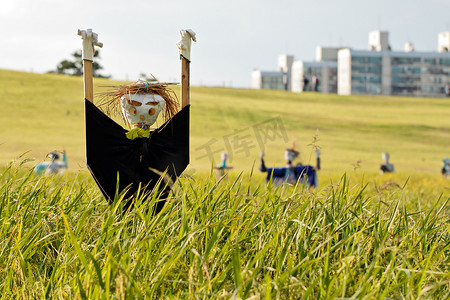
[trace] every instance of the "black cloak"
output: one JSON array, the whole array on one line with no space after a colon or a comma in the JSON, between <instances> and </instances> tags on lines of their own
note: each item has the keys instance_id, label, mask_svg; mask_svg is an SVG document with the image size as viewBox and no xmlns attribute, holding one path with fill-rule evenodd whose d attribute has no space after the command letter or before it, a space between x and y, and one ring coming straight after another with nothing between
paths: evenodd
<instances>
[{"instance_id":1,"label":"black cloak","mask_svg":"<svg viewBox=\"0 0 450 300\"><path fill-rule=\"evenodd\" d=\"M189 163L189 112L190 106L186 106L168 121L151 133L150 138L139 138L131 140L126 137L126 130L110 118L89 101L85 100L85 121L87 166L105 198L112 203L116 195L129 188L124 198L129 200L124 206L125 210L131 203L130 197L137 191L140 183L142 192L150 192L162 177L163 173L168 175L171 181L175 182L177 178L186 168ZM160 198L167 196L172 185L167 183L168 179L165 175L166 180L160 182L160 191L164 195ZM155 213L159 212L164 205L164 201L160 201L155 209Z\"/></svg>"}]
</instances>

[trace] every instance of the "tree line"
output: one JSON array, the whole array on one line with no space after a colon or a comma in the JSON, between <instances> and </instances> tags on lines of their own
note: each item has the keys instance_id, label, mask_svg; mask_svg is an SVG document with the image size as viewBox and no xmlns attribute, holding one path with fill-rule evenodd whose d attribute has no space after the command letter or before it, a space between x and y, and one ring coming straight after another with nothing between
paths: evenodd
<instances>
[{"instance_id":1,"label":"tree line","mask_svg":"<svg viewBox=\"0 0 450 300\"><path fill-rule=\"evenodd\" d=\"M75 76L83 76L83 66L82 53L81 49L71 53L72 59L67 59L63 60L56 65L56 70L52 70L47 73L52 73L68 75ZM103 75L98 72L104 68L96 61L93 61L92 64L93 76L96 77L106 78L110 78L110 76ZM100 59L100 54L98 50L95 50L94 55L95 58Z\"/></svg>"},{"instance_id":2,"label":"tree line","mask_svg":"<svg viewBox=\"0 0 450 300\"><path fill-rule=\"evenodd\" d=\"M81 49L71 53L72 59L67 59L63 60L57 64L56 69L48 72L48 73L61 74L75 76L83 76L83 66L82 53ZM94 58L97 58L97 61L93 61L92 64L93 76L101 78L110 78L110 75L103 75L98 72L104 68L98 63L98 59L100 59L100 54L99 50L95 50L94 54ZM139 78L146 81L158 81L152 74L148 75L144 73L140 73Z\"/></svg>"}]
</instances>

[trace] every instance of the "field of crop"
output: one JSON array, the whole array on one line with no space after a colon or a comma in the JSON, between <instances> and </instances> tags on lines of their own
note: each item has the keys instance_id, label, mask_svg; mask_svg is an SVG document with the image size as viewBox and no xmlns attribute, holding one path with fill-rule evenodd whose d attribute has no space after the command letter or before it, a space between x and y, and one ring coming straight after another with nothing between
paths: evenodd
<instances>
[{"instance_id":1,"label":"field of crop","mask_svg":"<svg viewBox=\"0 0 450 300\"><path fill-rule=\"evenodd\" d=\"M144 298L340 299L345 298L446 299L450 297L450 182L439 175L442 158L450 155L450 100L389 97L357 97L198 87L191 88L191 166L177 183L162 212L155 216L151 211L158 198L156 192L145 199L138 197L133 208L123 213L119 194L113 205L108 205L86 170L84 159L84 139L82 82L80 78L23 73L0 70L1 121L0 134L0 277L0 294L5 298L131 299ZM303 163L314 163L313 147L320 147L322 152L322 168L317 189L289 185L275 186L265 183L262 174L257 171L259 152L265 150L267 165L283 165L283 151L294 142L300 150ZM32 174L31 167L53 149L66 149L69 157L69 172L61 178L40 178ZM221 150L230 153L233 168L228 177L218 179L211 169L212 164L218 164ZM398 172L382 176L377 173L383 151L389 152ZM95 83L97 92L112 82L98 79ZM208 149L213 154L214 162L210 161Z\"/></svg>"},{"instance_id":2,"label":"field of crop","mask_svg":"<svg viewBox=\"0 0 450 300\"><path fill-rule=\"evenodd\" d=\"M267 165L284 165L284 149L295 143L301 154L300 160L305 164L314 164L314 159L311 145L318 136L317 145L321 147L323 168L320 177L327 181L330 174L339 176L358 167L359 171L376 174L382 161L381 152L389 152L398 173L439 175L442 159L450 155L450 100L443 98L417 98L354 96L349 97L309 93L298 94L281 91L227 89L223 88L191 87L191 170L210 172L213 157L215 165L219 164L220 152L225 151L230 155L230 163L237 173L250 171L254 162L258 163L260 151L265 150ZM28 157L43 160L49 151L67 149L70 171L86 170L84 144L83 87L82 78L25 73L0 70L0 92L2 112L0 116L0 164L4 165L14 158L28 151ZM114 83L107 80L95 79L95 93L103 92Z\"/></svg>"}]
</instances>

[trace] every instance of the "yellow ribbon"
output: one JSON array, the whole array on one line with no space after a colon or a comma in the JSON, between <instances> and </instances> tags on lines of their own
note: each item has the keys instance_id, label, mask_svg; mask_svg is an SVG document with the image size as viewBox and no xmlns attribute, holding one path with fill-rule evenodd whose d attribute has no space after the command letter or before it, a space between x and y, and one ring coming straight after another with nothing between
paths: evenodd
<instances>
[{"instance_id":1,"label":"yellow ribbon","mask_svg":"<svg viewBox=\"0 0 450 300\"><path fill-rule=\"evenodd\" d=\"M150 134L150 130L148 130L140 128L134 128L132 129L126 133L126 137L131 140L133 140L137 138L143 138L141 137L149 138Z\"/></svg>"}]
</instances>

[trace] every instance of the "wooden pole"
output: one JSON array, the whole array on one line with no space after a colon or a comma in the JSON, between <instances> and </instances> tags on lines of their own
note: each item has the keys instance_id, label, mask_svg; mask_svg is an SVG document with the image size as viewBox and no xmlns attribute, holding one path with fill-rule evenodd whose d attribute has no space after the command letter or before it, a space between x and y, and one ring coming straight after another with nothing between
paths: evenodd
<instances>
[{"instance_id":1,"label":"wooden pole","mask_svg":"<svg viewBox=\"0 0 450 300\"><path fill-rule=\"evenodd\" d=\"M190 59L191 41L196 41L196 35L194 31L190 29L185 30L180 31L181 36L181 40L177 44L179 50L181 62L181 107L183 108L190 104Z\"/></svg>"},{"instance_id":2,"label":"wooden pole","mask_svg":"<svg viewBox=\"0 0 450 300\"><path fill-rule=\"evenodd\" d=\"M84 90L84 98L90 102L93 102L93 76L92 65L92 61L87 60L83 60L83 70Z\"/></svg>"},{"instance_id":3,"label":"wooden pole","mask_svg":"<svg viewBox=\"0 0 450 300\"><path fill-rule=\"evenodd\" d=\"M93 29L89 29L85 30L78 30L78 35L80 35L82 39L83 43L83 49L82 53L83 63L83 70L84 92L84 98L89 101L93 103L93 72L92 63L95 51L94 46L103 47L103 44L98 42L98 35L91 30Z\"/></svg>"},{"instance_id":4,"label":"wooden pole","mask_svg":"<svg viewBox=\"0 0 450 300\"><path fill-rule=\"evenodd\" d=\"M186 107L190 102L190 62L185 57L181 56L181 104L182 108Z\"/></svg>"}]
</instances>

